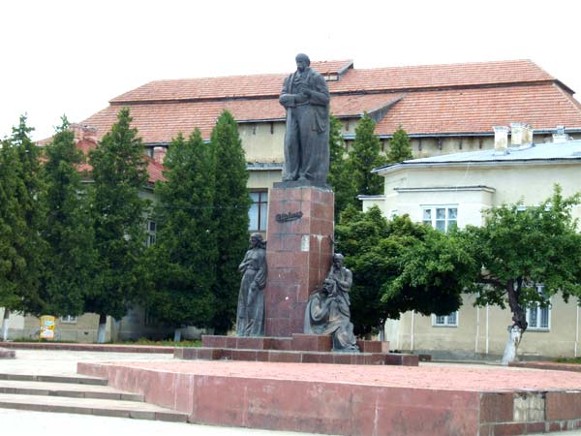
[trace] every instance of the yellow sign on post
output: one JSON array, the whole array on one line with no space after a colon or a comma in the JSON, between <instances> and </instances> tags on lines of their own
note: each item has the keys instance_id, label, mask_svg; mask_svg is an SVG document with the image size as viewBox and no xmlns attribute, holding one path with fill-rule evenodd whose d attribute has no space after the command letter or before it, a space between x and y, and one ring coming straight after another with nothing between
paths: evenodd
<instances>
[{"instance_id":1,"label":"yellow sign on post","mask_svg":"<svg viewBox=\"0 0 581 436\"><path fill-rule=\"evenodd\" d=\"M52 316L45 315L40 317L40 339L53 340L55 337L55 318L56 317Z\"/></svg>"}]
</instances>

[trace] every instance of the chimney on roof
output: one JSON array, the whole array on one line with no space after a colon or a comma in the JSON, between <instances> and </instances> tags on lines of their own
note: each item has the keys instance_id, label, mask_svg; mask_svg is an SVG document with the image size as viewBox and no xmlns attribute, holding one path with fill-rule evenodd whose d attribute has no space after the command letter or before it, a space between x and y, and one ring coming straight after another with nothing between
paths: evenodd
<instances>
[{"instance_id":1,"label":"chimney on roof","mask_svg":"<svg viewBox=\"0 0 581 436\"><path fill-rule=\"evenodd\" d=\"M495 152L506 152L508 143L508 134L509 128L505 126L493 126L495 136L494 145Z\"/></svg>"},{"instance_id":2,"label":"chimney on roof","mask_svg":"<svg viewBox=\"0 0 581 436\"><path fill-rule=\"evenodd\" d=\"M158 163L163 165L167 150L165 147L161 146L157 146L153 148L153 160Z\"/></svg>"},{"instance_id":3,"label":"chimney on roof","mask_svg":"<svg viewBox=\"0 0 581 436\"><path fill-rule=\"evenodd\" d=\"M514 147L519 147L523 145L524 127L524 123L516 122L517 123L512 123L510 124L511 134L511 146Z\"/></svg>"},{"instance_id":4,"label":"chimney on roof","mask_svg":"<svg viewBox=\"0 0 581 436\"><path fill-rule=\"evenodd\" d=\"M554 134L552 135L554 144L555 143L561 143L565 142L569 140L569 136L565 132L565 126L558 125L560 126L557 126Z\"/></svg>"},{"instance_id":5,"label":"chimney on roof","mask_svg":"<svg viewBox=\"0 0 581 436\"><path fill-rule=\"evenodd\" d=\"M88 142L97 143L97 129L89 126L73 123L69 125L74 134L75 142L88 141Z\"/></svg>"},{"instance_id":6,"label":"chimney on roof","mask_svg":"<svg viewBox=\"0 0 581 436\"><path fill-rule=\"evenodd\" d=\"M531 125L526 123L524 124L523 125L523 144L529 145L533 144L533 137L534 139L533 129Z\"/></svg>"}]
</instances>

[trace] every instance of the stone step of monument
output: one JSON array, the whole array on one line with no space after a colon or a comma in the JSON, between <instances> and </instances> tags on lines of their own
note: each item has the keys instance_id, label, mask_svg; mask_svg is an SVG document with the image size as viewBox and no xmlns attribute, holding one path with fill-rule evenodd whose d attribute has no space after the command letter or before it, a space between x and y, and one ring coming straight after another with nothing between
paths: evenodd
<instances>
[{"instance_id":1,"label":"stone step of monument","mask_svg":"<svg viewBox=\"0 0 581 436\"><path fill-rule=\"evenodd\" d=\"M344 364L363 365L384 365L419 366L419 355L392 353L358 353L336 352L318 352L296 351L244 349L199 347L195 348L177 348L174 353L174 358L188 360L224 360L247 361L306 363Z\"/></svg>"},{"instance_id":2,"label":"stone step of monument","mask_svg":"<svg viewBox=\"0 0 581 436\"><path fill-rule=\"evenodd\" d=\"M74 377L44 376L21 374L0 374L0 408L61 413L89 414L93 415L179 422L187 422L188 416L183 413L144 402L143 395L125 392L118 390L106 385L107 380L84 377Z\"/></svg>"},{"instance_id":3,"label":"stone step of monument","mask_svg":"<svg viewBox=\"0 0 581 436\"><path fill-rule=\"evenodd\" d=\"M331 352L332 348L332 337L327 335L303 334L295 333L290 337L245 337L213 335L202 335L202 343L204 347L213 348L246 349L288 351L327 352ZM367 340L357 340L357 344L361 352L370 353L389 353L389 341Z\"/></svg>"}]
</instances>

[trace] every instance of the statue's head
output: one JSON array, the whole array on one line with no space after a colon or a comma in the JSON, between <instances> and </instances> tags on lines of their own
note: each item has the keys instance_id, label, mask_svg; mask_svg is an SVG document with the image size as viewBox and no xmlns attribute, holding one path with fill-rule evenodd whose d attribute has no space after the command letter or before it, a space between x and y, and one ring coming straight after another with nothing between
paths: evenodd
<instances>
[{"instance_id":1,"label":"statue's head","mask_svg":"<svg viewBox=\"0 0 581 436\"><path fill-rule=\"evenodd\" d=\"M259 233L252 233L250 237L250 242L252 246L256 246L261 244L263 242L263 238L261 234Z\"/></svg>"},{"instance_id":2,"label":"statue's head","mask_svg":"<svg viewBox=\"0 0 581 436\"><path fill-rule=\"evenodd\" d=\"M333 256L333 263L340 265L342 265L344 260L344 256L340 253L335 253Z\"/></svg>"},{"instance_id":3,"label":"statue's head","mask_svg":"<svg viewBox=\"0 0 581 436\"><path fill-rule=\"evenodd\" d=\"M300 71L304 71L304 69L310 66L310 60L308 56L305 54L301 53L296 56L295 60L297 65L297 69Z\"/></svg>"}]
</instances>

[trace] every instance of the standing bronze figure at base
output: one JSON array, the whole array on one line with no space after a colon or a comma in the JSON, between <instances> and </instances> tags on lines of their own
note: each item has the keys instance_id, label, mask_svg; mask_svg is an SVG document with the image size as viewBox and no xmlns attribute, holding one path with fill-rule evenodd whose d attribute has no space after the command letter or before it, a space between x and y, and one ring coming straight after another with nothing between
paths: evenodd
<instances>
[{"instance_id":1,"label":"standing bronze figure at base","mask_svg":"<svg viewBox=\"0 0 581 436\"><path fill-rule=\"evenodd\" d=\"M239 271L243 273L239 293L237 315L236 331L238 336L264 336L264 289L266 285L267 273L266 252L265 248L266 244L259 233L255 233L251 235L250 241L251 245L239 267Z\"/></svg>"}]
</instances>

